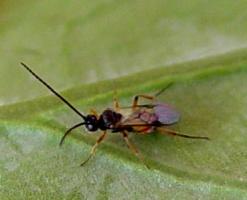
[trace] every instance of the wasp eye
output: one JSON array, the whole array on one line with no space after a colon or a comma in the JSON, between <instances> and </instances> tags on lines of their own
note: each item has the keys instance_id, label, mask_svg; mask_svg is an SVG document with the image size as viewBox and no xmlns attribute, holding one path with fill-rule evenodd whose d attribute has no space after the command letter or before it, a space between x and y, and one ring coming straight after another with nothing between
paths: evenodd
<instances>
[{"instance_id":1,"label":"wasp eye","mask_svg":"<svg viewBox=\"0 0 247 200\"><path fill-rule=\"evenodd\" d=\"M93 129L93 125L92 124L88 124L87 127L90 131L91 130Z\"/></svg>"},{"instance_id":2,"label":"wasp eye","mask_svg":"<svg viewBox=\"0 0 247 200\"><path fill-rule=\"evenodd\" d=\"M87 116L85 122L86 120L86 129L87 127L88 131L92 131L90 132L95 131L98 129L98 124L97 126L98 121L96 117L97 116L91 115L89 115Z\"/></svg>"}]
</instances>

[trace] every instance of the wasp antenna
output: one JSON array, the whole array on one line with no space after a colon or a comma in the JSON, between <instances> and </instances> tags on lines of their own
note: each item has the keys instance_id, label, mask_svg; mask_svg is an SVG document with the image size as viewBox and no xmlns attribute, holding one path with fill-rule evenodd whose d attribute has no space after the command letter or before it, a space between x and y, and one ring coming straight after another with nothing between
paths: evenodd
<instances>
[{"instance_id":1,"label":"wasp antenna","mask_svg":"<svg viewBox=\"0 0 247 200\"><path fill-rule=\"evenodd\" d=\"M61 145L63 144L66 137L70 132L71 134L71 131L81 126L85 125L84 121L83 123L80 123L73 126L66 131L61 140L59 144L59 146L63 146Z\"/></svg>"},{"instance_id":2,"label":"wasp antenna","mask_svg":"<svg viewBox=\"0 0 247 200\"><path fill-rule=\"evenodd\" d=\"M85 120L87 118L80 112L70 103L62 96L57 92L47 83L40 77L34 72L25 64L23 62L19 63L29 72L38 80L45 86L55 95L63 102L68 106L76 113L80 116Z\"/></svg>"}]
</instances>

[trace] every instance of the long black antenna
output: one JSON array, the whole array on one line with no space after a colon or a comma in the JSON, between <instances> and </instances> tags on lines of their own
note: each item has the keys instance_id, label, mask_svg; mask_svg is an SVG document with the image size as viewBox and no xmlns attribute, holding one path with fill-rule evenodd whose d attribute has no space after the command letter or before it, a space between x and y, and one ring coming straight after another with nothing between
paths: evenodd
<instances>
[{"instance_id":1,"label":"long black antenna","mask_svg":"<svg viewBox=\"0 0 247 200\"><path fill-rule=\"evenodd\" d=\"M77 124L68 129L63 136L59 144L61 147L63 143L68 134L72 132L71 131L81 126L85 125L85 122L84 122Z\"/></svg>"},{"instance_id":2,"label":"long black antenna","mask_svg":"<svg viewBox=\"0 0 247 200\"><path fill-rule=\"evenodd\" d=\"M76 113L80 116L85 120L87 118L80 112L70 103L62 96L57 92L47 83L40 77L35 73L25 64L21 62L21 65L28 71L38 80L44 85L54 94L68 106Z\"/></svg>"}]
</instances>

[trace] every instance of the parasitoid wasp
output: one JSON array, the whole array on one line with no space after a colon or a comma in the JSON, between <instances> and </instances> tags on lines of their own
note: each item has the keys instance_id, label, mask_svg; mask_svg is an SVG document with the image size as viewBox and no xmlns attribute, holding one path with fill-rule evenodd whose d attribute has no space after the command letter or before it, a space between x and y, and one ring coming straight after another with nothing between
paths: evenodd
<instances>
[{"instance_id":1,"label":"parasitoid wasp","mask_svg":"<svg viewBox=\"0 0 247 200\"><path fill-rule=\"evenodd\" d=\"M150 134L156 131L162 134L176 136L193 139L202 139L209 140L209 138L204 136L194 136L182 134L167 127L176 123L179 121L180 115L174 108L169 105L165 103L161 103L156 100L157 96L158 96L168 88L172 84L169 84L164 88L153 96L147 95L135 95L131 106L127 107L120 107L119 102L115 98L113 104L113 108L107 108L99 115L96 111L92 110L90 114L86 115L83 114L77 109L68 101L56 91L46 82L39 76L34 72L25 64L21 62L21 65L63 102L78 115L84 120L80 123L76 124L67 130L61 139L59 145L61 146L68 135L70 133L75 129L84 125L89 132L95 132L101 130L102 132L95 144L92 148L90 153L86 160L80 165L82 166L87 163L90 159L95 153L96 149L101 142L105 139L108 130L114 133L121 133L123 138L131 151L148 167L145 163L143 158L136 147L131 143L128 137L129 132L134 132L140 134ZM149 104L139 104L138 102L140 98L147 99L151 101Z\"/></svg>"}]
</instances>

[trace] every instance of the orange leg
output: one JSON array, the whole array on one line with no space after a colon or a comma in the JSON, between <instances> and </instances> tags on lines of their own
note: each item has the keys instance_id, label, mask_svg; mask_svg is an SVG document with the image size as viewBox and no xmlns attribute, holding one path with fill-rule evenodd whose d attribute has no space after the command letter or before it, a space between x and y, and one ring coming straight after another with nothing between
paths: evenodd
<instances>
[{"instance_id":1,"label":"orange leg","mask_svg":"<svg viewBox=\"0 0 247 200\"><path fill-rule=\"evenodd\" d=\"M86 160L81 164L81 166L85 165L92 157L95 153L96 149L98 146L104 139L107 133L108 132L104 131L97 140L95 144L92 148L90 154Z\"/></svg>"},{"instance_id":2,"label":"orange leg","mask_svg":"<svg viewBox=\"0 0 247 200\"><path fill-rule=\"evenodd\" d=\"M132 109L134 110L138 105L138 101L140 97L151 100L152 101L156 98L154 96L146 95L136 95L134 98L132 105Z\"/></svg>"},{"instance_id":3,"label":"orange leg","mask_svg":"<svg viewBox=\"0 0 247 200\"><path fill-rule=\"evenodd\" d=\"M120 107L119 102L117 97L117 93L118 92L114 91L113 104L113 109L117 112L121 111L120 110Z\"/></svg>"},{"instance_id":4,"label":"orange leg","mask_svg":"<svg viewBox=\"0 0 247 200\"><path fill-rule=\"evenodd\" d=\"M113 101L113 107L116 112L119 112L120 108L119 102L118 102L117 98L114 98Z\"/></svg>"},{"instance_id":5,"label":"orange leg","mask_svg":"<svg viewBox=\"0 0 247 200\"><path fill-rule=\"evenodd\" d=\"M127 131L123 131L122 134L125 141L129 148L141 161L148 169L150 169L148 165L144 162L144 160L142 156L137 149L129 140Z\"/></svg>"},{"instance_id":6,"label":"orange leg","mask_svg":"<svg viewBox=\"0 0 247 200\"><path fill-rule=\"evenodd\" d=\"M157 92L154 96L142 94L140 95L136 95L134 98L132 105L132 109L133 109L138 106L138 101L140 97L153 101L154 100L167 89L173 84L172 82L170 83L164 88Z\"/></svg>"},{"instance_id":7,"label":"orange leg","mask_svg":"<svg viewBox=\"0 0 247 200\"><path fill-rule=\"evenodd\" d=\"M94 109L90 109L90 114L95 115L98 120L99 116L96 110Z\"/></svg>"}]
</instances>

